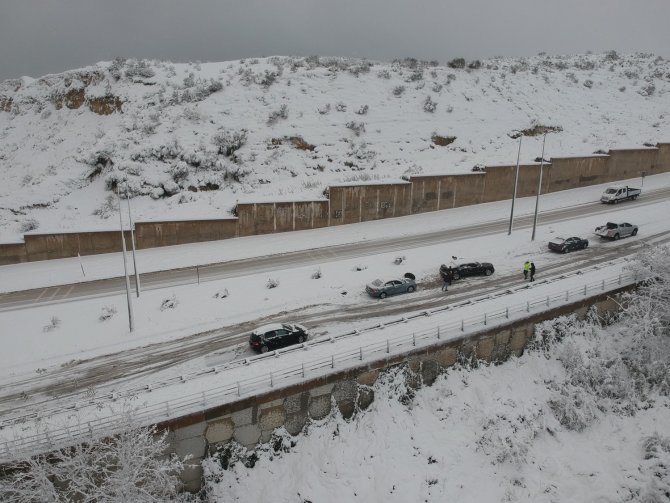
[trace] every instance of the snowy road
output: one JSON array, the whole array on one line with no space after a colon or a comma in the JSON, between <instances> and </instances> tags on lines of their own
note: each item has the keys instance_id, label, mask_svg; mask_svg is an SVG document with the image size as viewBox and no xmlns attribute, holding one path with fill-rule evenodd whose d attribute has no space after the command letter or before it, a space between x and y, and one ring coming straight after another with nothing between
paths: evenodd
<instances>
[{"instance_id":1,"label":"snowy road","mask_svg":"<svg viewBox=\"0 0 670 503\"><path fill-rule=\"evenodd\" d=\"M211 281L282 270L294 267L310 265L375 255L384 252L400 251L458 240L491 235L505 231L508 225L508 218L503 218L471 225L398 237L366 240L360 242L257 257L201 266L146 273L141 275L142 290L150 290L195 283ZM124 291L125 285L123 278L116 278L71 284L0 294L0 312L78 300L116 295ZM587 216L612 213L612 207L597 202L570 206L541 212L539 219L541 225L566 221ZM662 188L646 192L644 197L634 204L635 209L670 199L670 188ZM530 228L533 218L531 214L515 218L514 229Z\"/></svg>"},{"instance_id":2,"label":"snowy road","mask_svg":"<svg viewBox=\"0 0 670 503\"><path fill-rule=\"evenodd\" d=\"M147 382L166 372L176 376L186 362L206 360L207 365L217 365L236 358L252 355L245 344L251 328L268 321L287 321L299 317L302 323L317 329L316 335L324 335L327 331L318 332L318 328L365 320L368 324L377 319L406 315L435 307L460 303L518 284L518 273L457 282L447 296L440 291L437 279L422 283L422 289L414 294L354 306L328 305L300 306L291 311L275 313L258 320L233 325L187 337L78 361L73 365L63 365L44 373L33 373L17 377L1 389L0 408L5 415L35 407L45 400L83 398L91 389L100 392L106 389L119 390ZM594 247L579 253L561 257L544 268L542 276L558 278L562 275L582 271L608 261L632 255L647 244L641 240L627 240L608 247ZM646 237L656 243L670 243L670 230ZM26 392L33 397L42 397L29 404L25 403ZM543 285L540 280L535 286Z\"/></svg>"}]
</instances>

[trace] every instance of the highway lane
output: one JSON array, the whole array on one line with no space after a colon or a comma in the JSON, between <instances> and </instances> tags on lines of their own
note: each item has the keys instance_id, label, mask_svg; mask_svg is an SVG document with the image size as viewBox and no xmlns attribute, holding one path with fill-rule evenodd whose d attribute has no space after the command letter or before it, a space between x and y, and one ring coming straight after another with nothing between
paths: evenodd
<instances>
[{"instance_id":1,"label":"highway lane","mask_svg":"<svg viewBox=\"0 0 670 503\"><path fill-rule=\"evenodd\" d=\"M458 240L484 236L506 231L509 222L506 217L465 227L455 227L450 229L354 243L251 258L193 267L146 273L140 275L143 290L150 290L195 283L199 280L204 282L310 265L317 265L326 261L337 261L363 257L385 252L400 251L443 243L447 240ZM102 297L120 294L126 289L123 277L0 294L0 311L14 310L81 299ZM611 213L612 207L596 202L540 212L539 222L543 225L589 216ZM670 187L646 192L644 197L633 203L627 203L637 208L670 199ZM525 215L515 218L515 229L532 227L533 215Z\"/></svg>"},{"instance_id":2,"label":"highway lane","mask_svg":"<svg viewBox=\"0 0 670 503\"><path fill-rule=\"evenodd\" d=\"M86 399L100 393L143 386L165 375L180 375L180 365L206 356L210 364L220 364L232 358L244 357L248 350L246 343L249 331L255 326L271 321L289 321L298 318L317 333L324 333L320 327L350 321L370 320L396 315L400 316L479 297L520 283L518 274L504 275L497 274L491 278L473 279L456 282L447 295L440 291L438 279L422 281L420 290L414 294L385 300L381 302L372 300L344 309L339 305L300 306L289 312L273 313L261 319L234 325L178 339L135 348L112 354L103 355L38 372L15 377L0 390L0 415L32 409L57 400ZM592 248L566 256L556 256L556 260L543 266L542 277L555 276L583 270L610 260L632 255L647 245L643 239L621 241L614 246ZM656 243L670 243L670 230L646 237ZM33 397L27 402L26 396Z\"/></svg>"}]
</instances>

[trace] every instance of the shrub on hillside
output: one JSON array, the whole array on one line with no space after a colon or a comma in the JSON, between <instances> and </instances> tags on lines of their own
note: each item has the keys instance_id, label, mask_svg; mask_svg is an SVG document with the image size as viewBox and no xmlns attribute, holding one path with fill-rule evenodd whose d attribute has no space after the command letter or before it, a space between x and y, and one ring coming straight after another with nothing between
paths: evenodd
<instances>
[{"instance_id":1,"label":"shrub on hillside","mask_svg":"<svg viewBox=\"0 0 670 503\"><path fill-rule=\"evenodd\" d=\"M236 131L227 129L223 129L215 134L212 138L212 142L217 148L219 154L229 157L242 147L247 142L247 131L243 129Z\"/></svg>"},{"instance_id":2,"label":"shrub on hillside","mask_svg":"<svg viewBox=\"0 0 670 503\"><path fill-rule=\"evenodd\" d=\"M394 96L399 97L405 92L405 86L400 85L395 87L394 86L393 92L392 90Z\"/></svg>"},{"instance_id":3,"label":"shrub on hillside","mask_svg":"<svg viewBox=\"0 0 670 503\"><path fill-rule=\"evenodd\" d=\"M466 62L464 58L455 58L448 62L447 65L450 68L457 69L461 69L465 68Z\"/></svg>"},{"instance_id":4,"label":"shrub on hillside","mask_svg":"<svg viewBox=\"0 0 670 503\"><path fill-rule=\"evenodd\" d=\"M267 125L273 125L281 119L288 119L288 108L286 104L282 104L279 110L272 111L269 115L267 121Z\"/></svg>"},{"instance_id":5,"label":"shrub on hillside","mask_svg":"<svg viewBox=\"0 0 670 503\"><path fill-rule=\"evenodd\" d=\"M427 96L424 102L423 107L424 111L427 112L432 113L436 110L437 106L437 103L433 101L432 100L430 96Z\"/></svg>"}]
</instances>

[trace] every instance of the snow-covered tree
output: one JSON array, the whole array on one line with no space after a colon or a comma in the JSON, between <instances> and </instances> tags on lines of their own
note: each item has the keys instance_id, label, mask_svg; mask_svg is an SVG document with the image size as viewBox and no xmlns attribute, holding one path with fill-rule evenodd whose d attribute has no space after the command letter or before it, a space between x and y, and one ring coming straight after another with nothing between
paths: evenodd
<instances>
[{"instance_id":1,"label":"snow-covered tree","mask_svg":"<svg viewBox=\"0 0 670 503\"><path fill-rule=\"evenodd\" d=\"M92 439L82 444L81 439L73 440L73 447L63 448L51 453L24 459L17 459L7 471L8 475L0 479L0 500L16 503L54 503L77 502L116 503L159 503L185 500L184 496L180 495L178 474L184 469L184 462L175 455L167 455L166 432L158 433L154 427L137 427L130 416L125 417L123 431L111 438Z\"/></svg>"}]
</instances>

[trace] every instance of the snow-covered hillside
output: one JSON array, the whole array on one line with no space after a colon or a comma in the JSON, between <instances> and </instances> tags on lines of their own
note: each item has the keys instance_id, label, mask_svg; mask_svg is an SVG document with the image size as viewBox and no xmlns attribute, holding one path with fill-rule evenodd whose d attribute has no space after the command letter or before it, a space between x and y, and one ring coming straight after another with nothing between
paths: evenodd
<instances>
[{"instance_id":1,"label":"snow-covered hillside","mask_svg":"<svg viewBox=\"0 0 670 503\"><path fill-rule=\"evenodd\" d=\"M544 126L556 131L547 138L547 156L581 155L617 147L635 147L667 139L670 122L670 62L652 55L618 55L614 52L599 55L553 56L468 62L455 60L446 65L409 59L387 63L331 58L276 57L228 62L176 64L154 61L119 60L38 79L9 80L0 85L0 241L18 240L24 231L112 229L110 192L119 180L128 179L136 219L226 218L237 201L321 198L328 184L400 179L403 175L470 171L477 164L514 163L518 144L514 132ZM522 163L540 156L540 136L523 141Z\"/></svg>"}]
</instances>

